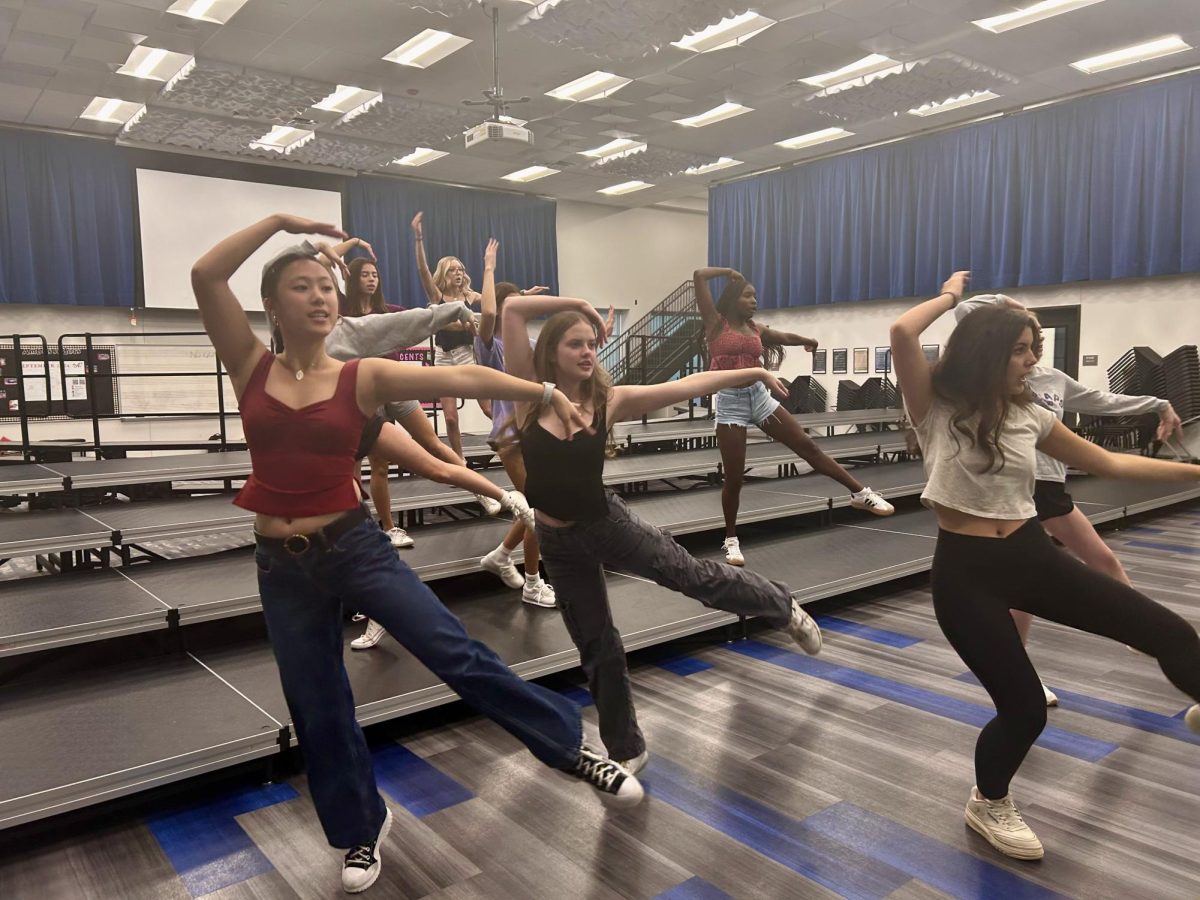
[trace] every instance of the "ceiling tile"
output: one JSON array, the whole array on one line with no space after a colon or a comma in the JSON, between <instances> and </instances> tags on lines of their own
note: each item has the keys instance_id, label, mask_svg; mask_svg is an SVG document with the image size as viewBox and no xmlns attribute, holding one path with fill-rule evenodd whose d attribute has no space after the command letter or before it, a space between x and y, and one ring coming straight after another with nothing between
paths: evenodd
<instances>
[{"instance_id":1,"label":"ceiling tile","mask_svg":"<svg viewBox=\"0 0 1200 900\"><path fill-rule=\"evenodd\" d=\"M85 14L74 11L34 6L27 4L21 12L17 22L17 29L60 37L74 38L79 36L88 18Z\"/></svg>"},{"instance_id":2,"label":"ceiling tile","mask_svg":"<svg viewBox=\"0 0 1200 900\"><path fill-rule=\"evenodd\" d=\"M42 89L9 84L0 84L0 119L12 122L23 122L41 93Z\"/></svg>"}]
</instances>

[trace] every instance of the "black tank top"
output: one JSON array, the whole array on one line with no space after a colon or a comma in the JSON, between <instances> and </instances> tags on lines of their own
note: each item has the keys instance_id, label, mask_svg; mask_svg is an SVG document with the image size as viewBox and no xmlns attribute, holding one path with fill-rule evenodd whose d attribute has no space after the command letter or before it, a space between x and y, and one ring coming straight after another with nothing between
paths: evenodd
<instances>
[{"instance_id":1,"label":"black tank top","mask_svg":"<svg viewBox=\"0 0 1200 900\"><path fill-rule=\"evenodd\" d=\"M434 339L435 345L446 352L450 352L460 347L473 346L475 336L468 330L453 330L443 329L435 332ZM444 296L439 294L440 302L446 302ZM468 311L471 306L468 302Z\"/></svg>"},{"instance_id":2,"label":"black tank top","mask_svg":"<svg viewBox=\"0 0 1200 900\"><path fill-rule=\"evenodd\" d=\"M525 493L531 507L563 521L587 521L604 517L608 512L608 503L602 479L607 441L605 410L601 408L595 412L592 423L594 434L581 431L570 441L563 440L550 433L535 419L522 433L520 443L527 473Z\"/></svg>"}]
</instances>

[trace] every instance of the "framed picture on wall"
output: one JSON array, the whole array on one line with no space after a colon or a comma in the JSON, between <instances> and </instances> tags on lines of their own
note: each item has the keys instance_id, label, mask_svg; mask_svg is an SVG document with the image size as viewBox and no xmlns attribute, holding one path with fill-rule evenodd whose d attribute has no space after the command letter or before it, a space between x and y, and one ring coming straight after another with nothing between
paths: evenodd
<instances>
[{"instance_id":1,"label":"framed picture on wall","mask_svg":"<svg viewBox=\"0 0 1200 900\"><path fill-rule=\"evenodd\" d=\"M929 345L921 345L926 359L930 364L937 362L940 356L940 345L936 344Z\"/></svg>"},{"instance_id":2,"label":"framed picture on wall","mask_svg":"<svg viewBox=\"0 0 1200 900\"><path fill-rule=\"evenodd\" d=\"M891 369L891 354L890 347L875 347L875 365L874 367L875 373L880 374L890 373Z\"/></svg>"},{"instance_id":3,"label":"framed picture on wall","mask_svg":"<svg viewBox=\"0 0 1200 900\"><path fill-rule=\"evenodd\" d=\"M846 374L847 370L848 350L844 348L841 348L832 350L832 374Z\"/></svg>"},{"instance_id":4,"label":"framed picture on wall","mask_svg":"<svg viewBox=\"0 0 1200 900\"><path fill-rule=\"evenodd\" d=\"M856 374L864 374L869 372L869 348L854 348L853 353L853 372Z\"/></svg>"},{"instance_id":5,"label":"framed picture on wall","mask_svg":"<svg viewBox=\"0 0 1200 900\"><path fill-rule=\"evenodd\" d=\"M824 349L816 349L812 355L812 374L826 374L827 370L827 351Z\"/></svg>"}]
</instances>

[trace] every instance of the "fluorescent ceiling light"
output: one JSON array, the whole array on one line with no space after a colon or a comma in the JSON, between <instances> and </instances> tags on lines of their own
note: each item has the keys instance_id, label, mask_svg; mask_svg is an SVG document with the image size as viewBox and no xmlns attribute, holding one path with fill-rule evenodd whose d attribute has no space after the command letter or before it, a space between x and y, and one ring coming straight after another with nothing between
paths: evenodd
<instances>
[{"instance_id":1,"label":"fluorescent ceiling light","mask_svg":"<svg viewBox=\"0 0 1200 900\"><path fill-rule=\"evenodd\" d=\"M989 90L983 90L974 92L944 101L925 104L919 107L908 110L909 114L920 116L929 116L997 98L999 95Z\"/></svg>"},{"instance_id":2,"label":"fluorescent ceiling light","mask_svg":"<svg viewBox=\"0 0 1200 900\"><path fill-rule=\"evenodd\" d=\"M343 114L342 122L349 121L383 100L382 93L348 85L338 85L335 91L315 104L314 108Z\"/></svg>"},{"instance_id":3,"label":"fluorescent ceiling light","mask_svg":"<svg viewBox=\"0 0 1200 900\"><path fill-rule=\"evenodd\" d=\"M836 70L800 79L801 82L817 87L825 88L878 72L901 64L897 61L881 54L871 54Z\"/></svg>"},{"instance_id":4,"label":"fluorescent ceiling light","mask_svg":"<svg viewBox=\"0 0 1200 900\"><path fill-rule=\"evenodd\" d=\"M545 93L549 96L568 101L583 102L600 99L608 96L630 83L632 79L601 71L594 71Z\"/></svg>"},{"instance_id":5,"label":"fluorescent ceiling light","mask_svg":"<svg viewBox=\"0 0 1200 900\"><path fill-rule=\"evenodd\" d=\"M700 175L726 168L742 164L741 161L726 157L722 157L711 163L687 168L684 174L691 175Z\"/></svg>"},{"instance_id":6,"label":"fluorescent ceiling light","mask_svg":"<svg viewBox=\"0 0 1200 900\"><path fill-rule=\"evenodd\" d=\"M647 144L625 138L619 138L599 147L584 151L580 151L580 155L595 159L606 159L628 156L645 150Z\"/></svg>"},{"instance_id":7,"label":"fluorescent ceiling light","mask_svg":"<svg viewBox=\"0 0 1200 900\"><path fill-rule=\"evenodd\" d=\"M633 180L608 187L597 191L599 193L611 196L621 195L638 191L655 186L640 180Z\"/></svg>"},{"instance_id":8,"label":"fluorescent ceiling light","mask_svg":"<svg viewBox=\"0 0 1200 900\"><path fill-rule=\"evenodd\" d=\"M841 128L833 127L801 135L776 143L777 146L789 149L800 149L854 135L853 133Z\"/></svg>"},{"instance_id":9,"label":"fluorescent ceiling light","mask_svg":"<svg viewBox=\"0 0 1200 900\"><path fill-rule=\"evenodd\" d=\"M674 121L678 124L689 127L702 127L753 111L753 109L736 103L725 102L703 113Z\"/></svg>"},{"instance_id":10,"label":"fluorescent ceiling light","mask_svg":"<svg viewBox=\"0 0 1200 900\"><path fill-rule=\"evenodd\" d=\"M454 52L471 43L471 39L464 38L450 33L431 29L425 29L383 57L384 60L407 66L426 68Z\"/></svg>"},{"instance_id":11,"label":"fluorescent ceiling light","mask_svg":"<svg viewBox=\"0 0 1200 900\"><path fill-rule=\"evenodd\" d=\"M237 13L247 0L178 0L165 11L170 13L194 19L223 25Z\"/></svg>"},{"instance_id":12,"label":"fluorescent ceiling light","mask_svg":"<svg viewBox=\"0 0 1200 900\"><path fill-rule=\"evenodd\" d=\"M1071 67L1089 74L1094 74L1127 65L1155 59L1193 48L1178 35L1170 35L1158 39L1127 47L1070 63Z\"/></svg>"},{"instance_id":13,"label":"fluorescent ceiling light","mask_svg":"<svg viewBox=\"0 0 1200 900\"><path fill-rule=\"evenodd\" d=\"M680 40L671 42L674 47L698 53L703 53L735 45L751 38L775 24L776 20L764 17L751 11L725 19L696 33L684 36Z\"/></svg>"},{"instance_id":14,"label":"fluorescent ceiling light","mask_svg":"<svg viewBox=\"0 0 1200 900\"><path fill-rule=\"evenodd\" d=\"M314 138L316 134L312 131L286 126L273 126L271 131L256 140L251 142L249 146L254 149L259 149L287 154L297 149Z\"/></svg>"},{"instance_id":15,"label":"fluorescent ceiling light","mask_svg":"<svg viewBox=\"0 0 1200 900\"><path fill-rule=\"evenodd\" d=\"M525 183L539 179L550 175L559 173L560 170L540 165L534 165L508 174L501 177L505 180L516 182Z\"/></svg>"},{"instance_id":16,"label":"fluorescent ceiling light","mask_svg":"<svg viewBox=\"0 0 1200 900\"><path fill-rule=\"evenodd\" d=\"M973 21L972 24L982 29L995 33L1000 33L1034 23L1097 3L1103 0L1044 0L1028 7L1008 13Z\"/></svg>"},{"instance_id":17,"label":"fluorescent ceiling light","mask_svg":"<svg viewBox=\"0 0 1200 900\"><path fill-rule=\"evenodd\" d=\"M418 147L411 153L403 157L392 160L393 164L412 167L424 165L448 155L447 152L439 151L429 148Z\"/></svg>"},{"instance_id":18,"label":"fluorescent ceiling light","mask_svg":"<svg viewBox=\"0 0 1200 900\"><path fill-rule=\"evenodd\" d=\"M138 78L165 81L172 79L185 67L189 71L194 65L194 58L187 54L171 52L164 49L144 46L138 46L133 49L126 61L116 73Z\"/></svg>"},{"instance_id":19,"label":"fluorescent ceiling light","mask_svg":"<svg viewBox=\"0 0 1200 900\"><path fill-rule=\"evenodd\" d=\"M126 101L116 98L95 97L80 114L80 118L89 119L114 124L122 124L138 112L142 105L134 102Z\"/></svg>"}]
</instances>

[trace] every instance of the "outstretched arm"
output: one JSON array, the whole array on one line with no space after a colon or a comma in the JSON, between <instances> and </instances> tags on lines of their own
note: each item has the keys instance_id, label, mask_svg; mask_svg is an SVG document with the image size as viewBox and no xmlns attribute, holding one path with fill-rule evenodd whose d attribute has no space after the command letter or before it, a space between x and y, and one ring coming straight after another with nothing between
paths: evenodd
<instances>
[{"instance_id":1,"label":"outstretched arm","mask_svg":"<svg viewBox=\"0 0 1200 900\"><path fill-rule=\"evenodd\" d=\"M1051 432L1037 445L1039 450L1075 468L1103 477L1158 481L1200 481L1200 466L1154 459L1140 455L1110 452L1074 434L1060 422L1055 422Z\"/></svg>"},{"instance_id":2,"label":"outstretched arm","mask_svg":"<svg viewBox=\"0 0 1200 900\"><path fill-rule=\"evenodd\" d=\"M229 373L238 395L265 348L254 334L244 310L229 286L229 280L245 261L272 236L281 230L296 234L321 234L341 238L345 236L336 226L285 214L275 214L222 240L195 263L191 272L191 281L203 324L223 365Z\"/></svg>"},{"instance_id":3,"label":"outstretched arm","mask_svg":"<svg viewBox=\"0 0 1200 900\"><path fill-rule=\"evenodd\" d=\"M782 399L786 399L790 392L775 375L760 367L756 368L712 371L690 375L683 378L654 385L624 385L613 388L612 397L609 403L609 422L637 417L672 404L711 394L725 388L742 387L760 381Z\"/></svg>"},{"instance_id":4,"label":"outstretched arm","mask_svg":"<svg viewBox=\"0 0 1200 900\"><path fill-rule=\"evenodd\" d=\"M371 245L366 241L359 237L351 237L346 240L338 244L334 245L331 249L338 257L343 257L351 250L357 248L362 249L373 262L377 261L375 253Z\"/></svg>"},{"instance_id":5,"label":"outstretched arm","mask_svg":"<svg viewBox=\"0 0 1200 900\"><path fill-rule=\"evenodd\" d=\"M772 343L784 346L802 346L810 353L818 349L819 345L817 340L793 333L778 331L768 327L760 327L759 332L764 343Z\"/></svg>"},{"instance_id":6,"label":"outstretched arm","mask_svg":"<svg viewBox=\"0 0 1200 900\"><path fill-rule=\"evenodd\" d=\"M484 257L484 266L481 297L481 317L478 332L478 336L487 346L491 346L495 330L497 315L497 307L495 289L495 270L498 253L498 242L493 238L488 241Z\"/></svg>"},{"instance_id":7,"label":"outstretched arm","mask_svg":"<svg viewBox=\"0 0 1200 900\"><path fill-rule=\"evenodd\" d=\"M890 327L890 340L894 370L903 389L905 405L914 424L921 424L932 402L932 381L930 367L921 349L920 336L930 325L960 301L969 279L969 272L960 271L953 274L943 285L942 293L905 312Z\"/></svg>"},{"instance_id":8,"label":"outstretched arm","mask_svg":"<svg viewBox=\"0 0 1200 900\"><path fill-rule=\"evenodd\" d=\"M707 267L695 270L693 277L695 297L701 315L703 327L706 335L710 334L716 330L720 320L720 315L717 309L708 284L709 279L716 277L724 277L741 280L745 280L741 274L732 268L724 267Z\"/></svg>"},{"instance_id":9,"label":"outstretched arm","mask_svg":"<svg viewBox=\"0 0 1200 900\"><path fill-rule=\"evenodd\" d=\"M441 299L439 291L434 283L432 274L429 269L423 242L423 212L418 212L410 223L414 233L416 259L421 282L427 296L427 300L430 305L438 303Z\"/></svg>"},{"instance_id":10,"label":"outstretched arm","mask_svg":"<svg viewBox=\"0 0 1200 900\"><path fill-rule=\"evenodd\" d=\"M568 310L579 311L590 318L597 329L599 345L603 343L604 324L594 306L585 300L546 295L539 296L511 297L504 303L503 320L503 332L505 336L505 368L510 374L532 381L536 381L532 350L529 346L527 324L530 319Z\"/></svg>"},{"instance_id":11,"label":"outstretched arm","mask_svg":"<svg viewBox=\"0 0 1200 900\"><path fill-rule=\"evenodd\" d=\"M429 307L356 317L340 317L325 342L326 352L335 359L346 360L386 355L398 349L408 348L428 339L431 335L452 323L469 323L472 318L470 310L461 301L450 301Z\"/></svg>"},{"instance_id":12,"label":"outstretched arm","mask_svg":"<svg viewBox=\"0 0 1200 900\"><path fill-rule=\"evenodd\" d=\"M1066 375L1063 405L1067 411L1106 416L1154 413L1159 416L1160 422L1156 436L1159 441L1164 441L1176 432L1182 433L1182 422L1170 403L1165 399L1147 395L1141 396L1118 394L1087 387Z\"/></svg>"}]
</instances>

